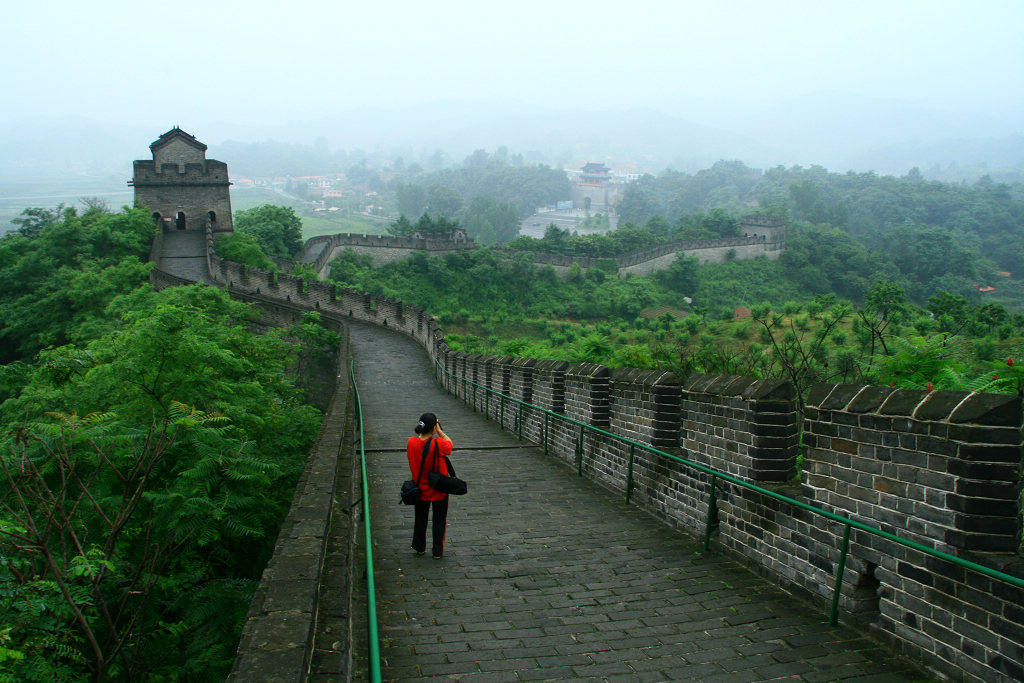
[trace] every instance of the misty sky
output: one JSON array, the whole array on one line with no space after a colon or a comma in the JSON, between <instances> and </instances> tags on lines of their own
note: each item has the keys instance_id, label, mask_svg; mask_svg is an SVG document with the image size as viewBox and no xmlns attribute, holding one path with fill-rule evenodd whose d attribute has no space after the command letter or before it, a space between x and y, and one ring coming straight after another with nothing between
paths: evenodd
<instances>
[{"instance_id":1,"label":"misty sky","mask_svg":"<svg viewBox=\"0 0 1024 683\"><path fill-rule=\"evenodd\" d=\"M518 0L501 3L454 0L279 1L150 3L127 0L19 2L6 4L0 87L0 122L72 115L148 128L154 137L173 125L201 133L208 124L273 125L321 119L361 106L405 107L442 101L498 100L519 105L619 111L644 106L708 126L808 95L838 93L903 102L953 113L982 113L1009 129L1024 130L1024 0L938 0L782 1Z\"/></svg>"}]
</instances>

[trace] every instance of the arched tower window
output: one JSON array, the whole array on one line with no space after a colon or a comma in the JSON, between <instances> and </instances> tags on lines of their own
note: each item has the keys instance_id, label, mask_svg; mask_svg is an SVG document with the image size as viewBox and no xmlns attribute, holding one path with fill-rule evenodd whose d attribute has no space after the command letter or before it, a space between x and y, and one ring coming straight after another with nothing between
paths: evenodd
<instances>
[{"instance_id":1,"label":"arched tower window","mask_svg":"<svg viewBox=\"0 0 1024 683\"><path fill-rule=\"evenodd\" d=\"M209 211L208 212L208 217L211 224L211 225L215 225L217 220L215 211L211 210Z\"/></svg>"},{"instance_id":2,"label":"arched tower window","mask_svg":"<svg viewBox=\"0 0 1024 683\"><path fill-rule=\"evenodd\" d=\"M176 219L175 223L178 230L187 230L187 222L185 213L179 210L176 215Z\"/></svg>"}]
</instances>

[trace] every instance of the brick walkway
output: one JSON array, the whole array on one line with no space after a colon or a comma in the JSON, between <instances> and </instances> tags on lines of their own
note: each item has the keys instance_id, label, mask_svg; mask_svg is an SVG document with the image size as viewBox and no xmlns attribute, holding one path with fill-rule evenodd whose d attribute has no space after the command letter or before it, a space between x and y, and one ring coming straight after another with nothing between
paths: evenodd
<instances>
[{"instance_id":1,"label":"brick walkway","mask_svg":"<svg viewBox=\"0 0 1024 683\"><path fill-rule=\"evenodd\" d=\"M206 240L205 231L174 231L165 233L163 237L163 249L158 264L159 269L172 275L195 282L201 282L207 284L213 284L206 267Z\"/></svg>"},{"instance_id":2,"label":"brick walkway","mask_svg":"<svg viewBox=\"0 0 1024 683\"><path fill-rule=\"evenodd\" d=\"M401 681L436 677L456 681L588 680L593 681L849 681L868 682L926 680L924 675L850 628L828 626L826 609L800 602L720 552L703 553L700 542L664 525L535 448L530 448L445 393L434 383L427 356L410 339L382 329L353 324L351 334L366 422L383 679ZM468 495L451 500L446 555L442 560L414 556L410 546L413 510L397 503L400 483L409 476L403 447L421 411L436 412L455 445L453 463L470 488ZM358 661L366 659L361 643L354 652Z\"/></svg>"}]
</instances>

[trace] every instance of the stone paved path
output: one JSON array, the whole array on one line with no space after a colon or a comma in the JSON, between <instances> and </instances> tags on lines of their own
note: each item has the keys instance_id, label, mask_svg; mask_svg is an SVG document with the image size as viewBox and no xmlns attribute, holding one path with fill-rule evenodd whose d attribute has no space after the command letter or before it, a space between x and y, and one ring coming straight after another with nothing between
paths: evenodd
<instances>
[{"instance_id":1,"label":"stone paved path","mask_svg":"<svg viewBox=\"0 0 1024 683\"><path fill-rule=\"evenodd\" d=\"M206 245L205 232L189 230L168 232L164 234L163 249L158 264L160 269L172 275L195 282L202 282L206 284L213 284L206 267Z\"/></svg>"},{"instance_id":2,"label":"stone paved path","mask_svg":"<svg viewBox=\"0 0 1024 683\"><path fill-rule=\"evenodd\" d=\"M915 669L849 628L828 626L825 610L802 603L719 552L703 553L700 542L660 523L607 490L576 476L572 469L517 440L437 387L424 352L407 337L381 329L353 324L351 333L366 422L383 679L401 681L435 678L466 682L565 680L614 681L851 681L870 683L927 679ZM409 475L403 447L421 411L434 411L455 443L453 463L470 488L468 495L451 500L446 553L442 560L414 556L410 546L413 510L398 504L398 487ZM366 660L361 645L355 657Z\"/></svg>"}]
</instances>

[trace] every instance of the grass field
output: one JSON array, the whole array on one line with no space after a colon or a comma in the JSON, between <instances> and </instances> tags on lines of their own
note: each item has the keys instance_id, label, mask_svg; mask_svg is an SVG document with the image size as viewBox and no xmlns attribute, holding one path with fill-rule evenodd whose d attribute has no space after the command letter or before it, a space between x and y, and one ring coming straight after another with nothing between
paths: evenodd
<instances>
[{"instance_id":1,"label":"grass field","mask_svg":"<svg viewBox=\"0 0 1024 683\"><path fill-rule=\"evenodd\" d=\"M53 209L61 204L82 208L81 198L97 198L105 201L112 210L117 210L124 205L131 205L135 199L133 191L127 184L128 174L123 178L83 176L71 176L61 179L33 180L16 180L4 179L0 184L0 233L17 228L10 222L19 216L27 208L38 208Z\"/></svg>"},{"instance_id":2,"label":"grass field","mask_svg":"<svg viewBox=\"0 0 1024 683\"><path fill-rule=\"evenodd\" d=\"M232 210L236 212L253 208L265 204L291 207L302 221L304 239L318 236L345 233L366 234L373 235L386 234L390 219L375 218L359 214L351 214L345 211L329 212L315 212L309 204L266 188L241 188L232 190Z\"/></svg>"}]
</instances>

